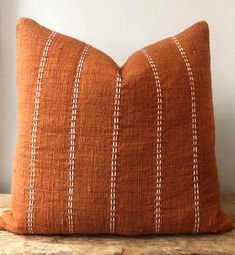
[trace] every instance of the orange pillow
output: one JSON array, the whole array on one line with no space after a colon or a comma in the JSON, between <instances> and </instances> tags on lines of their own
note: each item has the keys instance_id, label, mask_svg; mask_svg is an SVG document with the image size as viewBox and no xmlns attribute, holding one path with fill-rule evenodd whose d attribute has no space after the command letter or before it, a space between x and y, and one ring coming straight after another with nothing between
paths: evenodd
<instances>
[{"instance_id":1,"label":"orange pillow","mask_svg":"<svg viewBox=\"0 0 235 255\"><path fill-rule=\"evenodd\" d=\"M15 154L12 193L12 210L4 214L0 219L0 227L16 233L33 234L59 234L82 233L90 234L109 233L129 235L168 233L197 233L225 231L231 229L231 223L227 216L220 210L220 199L215 156L215 134L212 101L208 25L204 22L199 22L178 35L160 41L135 52L121 68L110 57L90 45L67 36L52 31L27 18L20 18L17 27L17 73L18 99L18 136Z\"/></svg>"}]
</instances>

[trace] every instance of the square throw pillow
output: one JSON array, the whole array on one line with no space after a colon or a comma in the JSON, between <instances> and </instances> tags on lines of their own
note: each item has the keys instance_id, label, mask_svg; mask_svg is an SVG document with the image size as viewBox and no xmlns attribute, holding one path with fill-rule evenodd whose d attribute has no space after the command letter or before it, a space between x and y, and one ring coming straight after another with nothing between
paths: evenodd
<instances>
[{"instance_id":1,"label":"square throw pillow","mask_svg":"<svg viewBox=\"0 0 235 255\"><path fill-rule=\"evenodd\" d=\"M0 217L0 228L21 234L70 234L74 233L95 234L120 234L129 235L171 233L190 233L219 232L231 229L231 221L220 209L220 198L215 155L215 133L212 100L208 25L204 22L200 22L177 35L145 47L131 55L121 68L107 55L88 44L50 30L27 18L20 18L17 27L17 77L18 99L18 137L15 151L12 193L12 209Z\"/></svg>"}]
</instances>

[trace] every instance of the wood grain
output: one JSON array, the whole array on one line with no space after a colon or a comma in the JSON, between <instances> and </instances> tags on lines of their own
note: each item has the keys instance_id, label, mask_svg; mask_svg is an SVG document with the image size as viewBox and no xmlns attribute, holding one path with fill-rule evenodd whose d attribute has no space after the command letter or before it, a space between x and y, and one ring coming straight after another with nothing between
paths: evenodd
<instances>
[{"instance_id":1,"label":"wood grain","mask_svg":"<svg viewBox=\"0 0 235 255\"><path fill-rule=\"evenodd\" d=\"M141 254L152 255L163 255L168 254L179 255L184 255L188 254L193 255L230 255L235 254L235 229L227 233L214 235L201 235L197 236L191 235L151 236L137 237L105 236L84 236L80 235L68 236L41 236L37 235L33 236L28 236L18 235L3 231L0 231L0 255L5 255L16 254L14 255L29 254L72 254L83 255L87 254L96 255L114 255L124 254L137 255ZM232 219L235 226L235 194L228 194L223 196L222 201L222 206ZM0 197L0 214L4 211L8 210L10 206L10 195L2 194Z\"/></svg>"}]
</instances>

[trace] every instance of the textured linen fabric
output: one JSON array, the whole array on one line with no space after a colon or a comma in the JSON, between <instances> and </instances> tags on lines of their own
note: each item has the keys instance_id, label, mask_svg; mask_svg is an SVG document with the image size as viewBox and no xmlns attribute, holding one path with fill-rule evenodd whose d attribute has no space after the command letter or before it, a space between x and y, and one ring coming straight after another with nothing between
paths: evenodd
<instances>
[{"instance_id":1,"label":"textured linen fabric","mask_svg":"<svg viewBox=\"0 0 235 255\"><path fill-rule=\"evenodd\" d=\"M82 233L91 234L108 233L130 235L167 233L190 233L219 232L231 229L231 220L220 210L220 198L215 155L215 133L212 100L208 25L204 22L199 22L181 33L148 46L132 54L123 66L119 67L110 57L90 45L72 38L52 31L27 18L21 18L17 25L17 78L18 100L18 137L15 152L12 191L12 209L0 216L0 228L17 233L30 234L61 234Z\"/></svg>"}]
</instances>

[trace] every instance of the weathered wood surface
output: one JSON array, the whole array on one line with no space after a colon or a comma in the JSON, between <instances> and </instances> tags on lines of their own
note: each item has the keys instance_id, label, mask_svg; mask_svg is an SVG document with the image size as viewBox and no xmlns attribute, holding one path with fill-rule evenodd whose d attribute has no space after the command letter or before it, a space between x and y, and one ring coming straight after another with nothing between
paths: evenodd
<instances>
[{"instance_id":1,"label":"weathered wood surface","mask_svg":"<svg viewBox=\"0 0 235 255\"><path fill-rule=\"evenodd\" d=\"M91 236L84 236L78 235L61 237L63 236L29 236L17 235L4 231L0 231L0 255L20 254L24 254L28 255L33 254L58 254L62 255L73 254L83 255L87 254L102 255L116 254L114 255L124 254L139 255L137 254L156 255L170 254L175 255L179 254L184 255L188 254L195 255L228 255L235 254L235 227L232 231L224 234L214 235L203 235L195 236L191 235L159 236L133 237ZM223 196L223 207L233 220L235 226L235 194ZM0 195L0 213L6 210L10 207L10 195Z\"/></svg>"}]
</instances>

